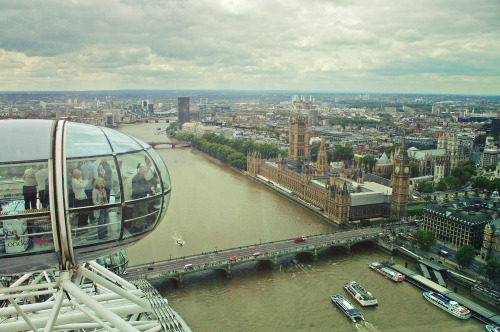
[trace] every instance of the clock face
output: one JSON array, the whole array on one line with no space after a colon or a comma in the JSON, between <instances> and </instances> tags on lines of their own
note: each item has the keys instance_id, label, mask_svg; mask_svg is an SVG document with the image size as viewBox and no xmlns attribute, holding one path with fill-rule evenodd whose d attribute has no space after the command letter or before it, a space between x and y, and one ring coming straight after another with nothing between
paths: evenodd
<instances>
[{"instance_id":1,"label":"clock face","mask_svg":"<svg viewBox=\"0 0 500 332\"><path fill-rule=\"evenodd\" d=\"M404 169L404 173L408 174L409 172L409 167L405 167Z\"/></svg>"},{"instance_id":2,"label":"clock face","mask_svg":"<svg viewBox=\"0 0 500 332\"><path fill-rule=\"evenodd\" d=\"M395 166L395 172L398 173L399 173L400 167L399 166Z\"/></svg>"}]
</instances>

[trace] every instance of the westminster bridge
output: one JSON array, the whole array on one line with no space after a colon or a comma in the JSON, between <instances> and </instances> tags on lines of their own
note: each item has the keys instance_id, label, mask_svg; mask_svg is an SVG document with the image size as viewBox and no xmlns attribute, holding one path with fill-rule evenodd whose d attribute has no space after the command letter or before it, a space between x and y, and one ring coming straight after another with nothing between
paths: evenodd
<instances>
[{"instance_id":1,"label":"westminster bridge","mask_svg":"<svg viewBox=\"0 0 500 332\"><path fill-rule=\"evenodd\" d=\"M300 237L305 241L290 239L263 243L204 253L129 267L123 277L129 280L144 278L149 280L162 279L174 279L179 287L183 286L182 279L186 276L208 270L221 270L225 272L227 277L232 278L231 269L236 266L255 261L267 261L273 268L277 267L280 259L284 257L302 253L309 255L316 261L319 253L333 247L340 247L349 252L352 246L363 242L379 243L378 239L387 237L390 233L390 229L375 226L371 227Z\"/></svg>"},{"instance_id":2,"label":"westminster bridge","mask_svg":"<svg viewBox=\"0 0 500 332\"><path fill-rule=\"evenodd\" d=\"M184 147L189 147L192 145L188 142L148 142L148 143L151 147L155 148L160 145L167 145L172 147L173 148L179 147L186 148Z\"/></svg>"}]
</instances>

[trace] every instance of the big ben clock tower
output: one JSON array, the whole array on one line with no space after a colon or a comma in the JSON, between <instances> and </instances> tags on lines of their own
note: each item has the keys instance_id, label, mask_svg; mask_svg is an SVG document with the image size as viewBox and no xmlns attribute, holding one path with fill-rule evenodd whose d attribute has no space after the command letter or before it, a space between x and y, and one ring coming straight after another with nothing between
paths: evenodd
<instances>
[{"instance_id":1,"label":"big ben clock tower","mask_svg":"<svg viewBox=\"0 0 500 332\"><path fill-rule=\"evenodd\" d=\"M408 155L403 136L403 143L399 155L395 158L392 179L392 196L390 216L390 220L397 220L402 217L406 217L407 213L409 196L409 190L411 171L411 159Z\"/></svg>"}]
</instances>

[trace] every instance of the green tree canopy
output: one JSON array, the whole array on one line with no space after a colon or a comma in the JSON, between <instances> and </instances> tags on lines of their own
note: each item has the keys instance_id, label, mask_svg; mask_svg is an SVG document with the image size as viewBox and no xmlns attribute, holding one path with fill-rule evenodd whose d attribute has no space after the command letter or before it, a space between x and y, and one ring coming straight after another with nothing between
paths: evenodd
<instances>
[{"instance_id":1,"label":"green tree canopy","mask_svg":"<svg viewBox=\"0 0 500 332\"><path fill-rule=\"evenodd\" d=\"M474 180L471 187L474 189L488 189L490 184L490 182L487 177L479 176L474 179Z\"/></svg>"},{"instance_id":2,"label":"green tree canopy","mask_svg":"<svg viewBox=\"0 0 500 332\"><path fill-rule=\"evenodd\" d=\"M377 161L377 159L372 155L366 155L362 157L360 161L361 163L362 164L368 167L370 174L373 170L373 167L376 165Z\"/></svg>"},{"instance_id":3,"label":"green tree canopy","mask_svg":"<svg viewBox=\"0 0 500 332\"><path fill-rule=\"evenodd\" d=\"M413 162L411 162L411 177L418 177L419 173L419 168L417 163Z\"/></svg>"},{"instance_id":4,"label":"green tree canopy","mask_svg":"<svg viewBox=\"0 0 500 332\"><path fill-rule=\"evenodd\" d=\"M286 152L270 144L257 144L253 141L233 140L225 138L222 136L211 133L205 134L201 137L188 133L175 133L175 138L182 140L191 142L193 147L210 155L234 167L245 170L246 168L246 155L250 152L257 151L265 158L274 158L279 155L286 156Z\"/></svg>"},{"instance_id":5,"label":"green tree canopy","mask_svg":"<svg viewBox=\"0 0 500 332\"><path fill-rule=\"evenodd\" d=\"M475 255L475 250L474 246L470 245L465 245L461 247L460 247L456 253L455 256L459 265L463 268L470 266L470 265L474 259Z\"/></svg>"},{"instance_id":6,"label":"green tree canopy","mask_svg":"<svg viewBox=\"0 0 500 332\"><path fill-rule=\"evenodd\" d=\"M422 151L427 150L431 150L431 147L430 147L426 145L423 145L418 149Z\"/></svg>"},{"instance_id":7,"label":"green tree canopy","mask_svg":"<svg viewBox=\"0 0 500 332\"><path fill-rule=\"evenodd\" d=\"M320 148L320 147L321 146L315 145L310 148L310 155L313 156L317 156L319 152Z\"/></svg>"},{"instance_id":8,"label":"green tree canopy","mask_svg":"<svg viewBox=\"0 0 500 332\"><path fill-rule=\"evenodd\" d=\"M425 251L429 251L432 246L436 243L436 239L433 231L431 231L417 230L414 235L414 238L421 249Z\"/></svg>"},{"instance_id":9,"label":"green tree canopy","mask_svg":"<svg viewBox=\"0 0 500 332\"><path fill-rule=\"evenodd\" d=\"M489 190L493 192L493 191L497 190L496 191L500 192L500 178L496 178L492 180L491 179L489 186Z\"/></svg>"},{"instance_id":10,"label":"green tree canopy","mask_svg":"<svg viewBox=\"0 0 500 332\"><path fill-rule=\"evenodd\" d=\"M452 189L460 187L462 184L461 180L458 178L454 176L448 175L450 176L447 176L443 179L446 184L448 188Z\"/></svg>"},{"instance_id":11,"label":"green tree canopy","mask_svg":"<svg viewBox=\"0 0 500 332\"><path fill-rule=\"evenodd\" d=\"M485 170L486 172L491 171L495 171L496 169L496 164L492 164L488 166L485 168Z\"/></svg>"},{"instance_id":12,"label":"green tree canopy","mask_svg":"<svg viewBox=\"0 0 500 332\"><path fill-rule=\"evenodd\" d=\"M491 280L496 283L500 281L500 262L497 260L491 259L489 260L488 260L484 269L490 280Z\"/></svg>"},{"instance_id":13,"label":"green tree canopy","mask_svg":"<svg viewBox=\"0 0 500 332\"><path fill-rule=\"evenodd\" d=\"M334 161L350 161L354 158L354 153L352 147L346 147L341 145L337 145L335 146L334 157Z\"/></svg>"},{"instance_id":14,"label":"green tree canopy","mask_svg":"<svg viewBox=\"0 0 500 332\"><path fill-rule=\"evenodd\" d=\"M432 181L426 181L418 184L417 189L419 192L426 193L430 193L434 192L434 188L433 183Z\"/></svg>"},{"instance_id":15,"label":"green tree canopy","mask_svg":"<svg viewBox=\"0 0 500 332\"><path fill-rule=\"evenodd\" d=\"M436 186L436 190L439 191L443 191L447 190L447 185L445 181L441 180Z\"/></svg>"},{"instance_id":16,"label":"green tree canopy","mask_svg":"<svg viewBox=\"0 0 500 332\"><path fill-rule=\"evenodd\" d=\"M177 130L178 128L178 122L172 122L172 124L171 122L167 128L167 132L169 130Z\"/></svg>"}]
</instances>

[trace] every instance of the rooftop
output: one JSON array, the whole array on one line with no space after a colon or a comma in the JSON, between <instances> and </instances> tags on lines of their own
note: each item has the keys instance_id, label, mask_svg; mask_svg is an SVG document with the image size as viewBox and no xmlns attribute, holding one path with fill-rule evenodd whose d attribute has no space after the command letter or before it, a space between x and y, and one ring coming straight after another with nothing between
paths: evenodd
<instances>
[{"instance_id":1,"label":"rooftop","mask_svg":"<svg viewBox=\"0 0 500 332\"><path fill-rule=\"evenodd\" d=\"M476 195L472 196L467 195L462 198L456 198L451 200L445 199L442 204L434 200L424 209L424 213L441 216L453 221L470 226L483 225L493 220L493 216L498 210L499 205L497 201L493 200L488 197L482 198Z\"/></svg>"}]
</instances>

